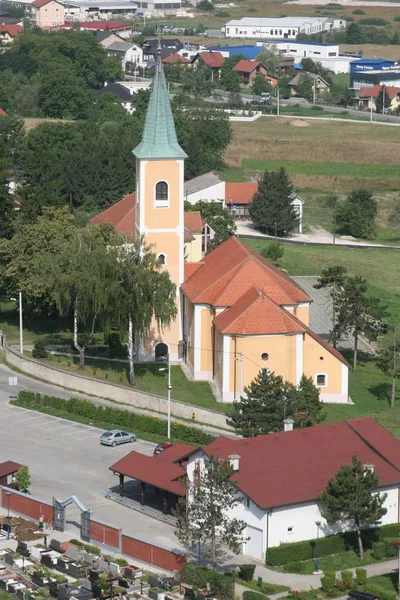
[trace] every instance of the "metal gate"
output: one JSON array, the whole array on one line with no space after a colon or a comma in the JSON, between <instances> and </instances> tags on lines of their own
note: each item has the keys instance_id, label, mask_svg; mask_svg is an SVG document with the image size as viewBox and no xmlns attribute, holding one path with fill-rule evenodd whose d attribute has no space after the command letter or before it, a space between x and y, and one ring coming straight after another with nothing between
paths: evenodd
<instances>
[{"instance_id":1,"label":"metal gate","mask_svg":"<svg viewBox=\"0 0 400 600\"><path fill-rule=\"evenodd\" d=\"M65 529L65 508L62 503L60 503L57 499L53 497L53 501L54 523L54 530L63 532Z\"/></svg>"},{"instance_id":2,"label":"metal gate","mask_svg":"<svg viewBox=\"0 0 400 600\"><path fill-rule=\"evenodd\" d=\"M86 510L81 513L81 540L89 542L90 540L90 510Z\"/></svg>"}]
</instances>

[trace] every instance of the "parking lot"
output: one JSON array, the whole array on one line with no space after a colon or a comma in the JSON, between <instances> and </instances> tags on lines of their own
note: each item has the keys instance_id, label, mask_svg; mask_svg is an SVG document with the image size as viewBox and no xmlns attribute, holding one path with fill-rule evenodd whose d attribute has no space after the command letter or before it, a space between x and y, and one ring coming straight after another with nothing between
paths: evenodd
<instances>
[{"instance_id":1,"label":"parking lot","mask_svg":"<svg viewBox=\"0 0 400 600\"><path fill-rule=\"evenodd\" d=\"M9 370L0 364L0 461L12 460L29 466L32 479L31 494L51 503L54 495L58 500L63 500L75 494L87 508L93 510L93 516L112 524L122 526L126 533L144 538L150 538L166 547L179 547L174 538L172 527L106 499L103 494L107 488L118 485L118 478L108 469L111 465L132 450L151 455L156 444L142 440L121 445L114 448L100 445L99 438L103 430L12 406L8 404L10 393L16 393L8 387ZM18 375L21 386L61 396L58 390L49 386ZM72 396L67 392L63 392L66 397ZM77 515L73 514L73 520L77 520Z\"/></svg>"}]
</instances>

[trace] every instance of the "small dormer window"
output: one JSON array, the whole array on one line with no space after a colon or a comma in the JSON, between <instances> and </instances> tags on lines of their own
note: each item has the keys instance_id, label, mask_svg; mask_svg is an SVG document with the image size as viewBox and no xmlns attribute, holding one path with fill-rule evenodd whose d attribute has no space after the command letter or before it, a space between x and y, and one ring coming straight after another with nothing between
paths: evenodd
<instances>
[{"instance_id":1,"label":"small dormer window","mask_svg":"<svg viewBox=\"0 0 400 600\"><path fill-rule=\"evenodd\" d=\"M156 185L155 192L155 204L156 208L165 208L169 206L169 187L167 182L163 181L159 181Z\"/></svg>"}]
</instances>

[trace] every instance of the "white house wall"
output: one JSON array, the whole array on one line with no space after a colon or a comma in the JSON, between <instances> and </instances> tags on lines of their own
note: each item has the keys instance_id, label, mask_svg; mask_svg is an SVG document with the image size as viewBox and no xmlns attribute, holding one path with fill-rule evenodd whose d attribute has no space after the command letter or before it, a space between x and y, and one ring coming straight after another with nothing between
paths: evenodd
<instances>
[{"instance_id":1,"label":"white house wall","mask_svg":"<svg viewBox=\"0 0 400 600\"><path fill-rule=\"evenodd\" d=\"M204 189L185 196L185 200L193 204L201 200L204 200L209 202L216 201L225 201L225 181L218 182L219 183Z\"/></svg>"}]
</instances>

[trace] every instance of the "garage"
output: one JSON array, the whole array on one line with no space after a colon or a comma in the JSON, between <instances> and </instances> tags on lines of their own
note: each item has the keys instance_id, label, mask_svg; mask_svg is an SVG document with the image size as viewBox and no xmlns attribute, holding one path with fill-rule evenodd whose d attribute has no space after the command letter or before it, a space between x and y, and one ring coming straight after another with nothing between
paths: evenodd
<instances>
[{"instance_id":1,"label":"garage","mask_svg":"<svg viewBox=\"0 0 400 600\"><path fill-rule=\"evenodd\" d=\"M246 555L259 560L264 560L263 543L263 531L260 529L251 526L247 526L246 531L246 537L250 538L247 542L245 551Z\"/></svg>"}]
</instances>

